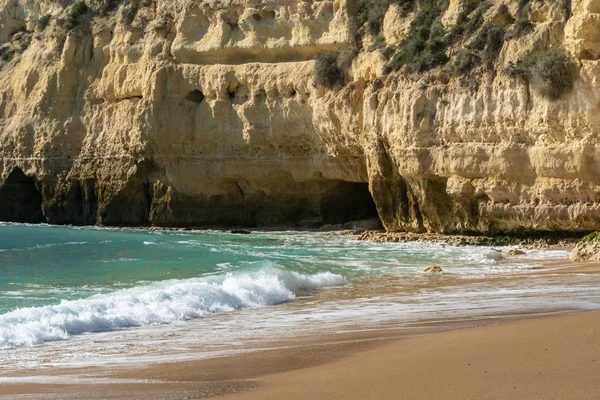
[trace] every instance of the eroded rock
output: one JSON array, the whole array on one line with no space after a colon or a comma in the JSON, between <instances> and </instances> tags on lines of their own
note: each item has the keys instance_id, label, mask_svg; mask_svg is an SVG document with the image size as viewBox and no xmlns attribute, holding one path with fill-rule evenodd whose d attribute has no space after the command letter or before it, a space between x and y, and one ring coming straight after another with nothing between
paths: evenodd
<instances>
[{"instance_id":1,"label":"eroded rock","mask_svg":"<svg viewBox=\"0 0 600 400\"><path fill-rule=\"evenodd\" d=\"M142 2L136 13L126 13L129 2L121 2L118 10L103 12L95 1L89 4L94 10L72 31L63 26L72 2L0 0L0 48L19 49L0 68L0 188L11 185L10 176L17 167L36 187L2 197L3 220L31 219L53 223L172 226L243 226L288 225L312 227L378 217L385 230L441 234L536 231L590 231L600 228L600 161L597 144L600 133L600 77L597 1L574 2L570 16L560 2L532 2L527 12L533 31L525 36L504 40L492 73L474 73L471 83L438 68L424 74L384 73L387 60L382 48L363 47L347 73L347 85L336 91L313 86L315 57L327 51L343 52L355 47L354 2L325 0L317 2L273 0L249 2L243 0L195 2L188 0ZM527 81L504 72L532 52L552 47L560 48L573 57L578 70L574 89L557 100L549 100L530 88ZM414 14L393 7L383 19L383 38L394 44L404 38ZM512 30L518 3L496 4L483 15ZM449 31L470 1L452 0L441 20ZM43 16L50 15L48 26L42 30L35 25ZM455 244L467 244L480 240L456 237ZM26 211L19 210L19 203L35 205ZM384 240L401 241L402 236L391 236Z\"/></svg>"},{"instance_id":2,"label":"eroded rock","mask_svg":"<svg viewBox=\"0 0 600 400\"><path fill-rule=\"evenodd\" d=\"M525 255L526 253L525 251L518 249L511 249L506 252L507 255L512 256Z\"/></svg>"},{"instance_id":3,"label":"eroded rock","mask_svg":"<svg viewBox=\"0 0 600 400\"><path fill-rule=\"evenodd\" d=\"M586 261L593 260L600 261L600 232L594 232L584 237L575 247L570 254L570 259L573 261Z\"/></svg>"}]
</instances>

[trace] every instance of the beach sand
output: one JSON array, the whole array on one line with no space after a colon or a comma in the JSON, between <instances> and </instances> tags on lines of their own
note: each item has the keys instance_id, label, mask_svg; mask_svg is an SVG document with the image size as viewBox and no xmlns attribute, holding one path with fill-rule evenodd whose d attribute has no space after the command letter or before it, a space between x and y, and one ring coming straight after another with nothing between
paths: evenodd
<instances>
[{"instance_id":1,"label":"beach sand","mask_svg":"<svg viewBox=\"0 0 600 400\"><path fill-rule=\"evenodd\" d=\"M0 385L0 393L8 398L81 399L180 399L209 398L250 400L289 399L430 399L600 399L600 312L587 312L501 323L495 325L430 334L394 340L348 342L340 344L276 350L210 360L153 365L144 370L114 372L110 377L124 379L161 379L153 383L76 384L54 385L23 384Z\"/></svg>"},{"instance_id":2,"label":"beach sand","mask_svg":"<svg viewBox=\"0 0 600 400\"><path fill-rule=\"evenodd\" d=\"M443 332L419 334L418 328L409 334L394 332L349 332L335 339L314 337L307 341L290 339L271 349L213 359L147 365L141 368L88 369L47 371L46 376L56 375L57 381L44 383L35 379L18 383L0 383L0 398L81 399L192 399L206 398L261 400L280 399L521 399L600 399L600 312L587 312L538 318L524 310L522 314L469 322L465 325L450 321L445 325L441 322L436 329ZM600 269L599 263L561 263L550 265L531 274L597 273ZM90 381L68 382L68 376L89 377ZM431 327L424 327L422 332L431 332Z\"/></svg>"},{"instance_id":3,"label":"beach sand","mask_svg":"<svg viewBox=\"0 0 600 400\"><path fill-rule=\"evenodd\" d=\"M260 377L258 389L222 398L225 399L435 399L600 399L600 312L591 312L507 323L490 326L414 337L381 345L375 349L354 354L341 360L314 367Z\"/></svg>"}]
</instances>

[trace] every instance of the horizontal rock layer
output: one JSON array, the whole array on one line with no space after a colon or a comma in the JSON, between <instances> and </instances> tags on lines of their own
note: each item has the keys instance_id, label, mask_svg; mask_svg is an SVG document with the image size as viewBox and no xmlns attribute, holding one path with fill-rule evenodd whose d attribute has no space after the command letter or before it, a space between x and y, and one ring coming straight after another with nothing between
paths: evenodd
<instances>
[{"instance_id":1,"label":"horizontal rock layer","mask_svg":"<svg viewBox=\"0 0 600 400\"><path fill-rule=\"evenodd\" d=\"M567 16L561 5L533 3L528 13L535 31L523 37L505 41L493 73L483 73L465 80L436 70L424 76L399 72L383 75L382 52L364 44L347 75L348 84L336 91L313 85L315 58L326 51L351 49L357 36L353 18L358 6L355 1L230 0L226 1L156 0L131 11L127 2L101 13L101 2L90 4L97 12L82 17L76 29L65 29L70 2L19 0L0 0L0 42L17 49L30 35L30 45L3 63L0 73L0 220L77 224L184 226L213 225L316 225L379 216L386 229L422 232L583 231L600 228L599 80L600 76L600 0L573 0ZM507 66L535 49L562 47L576 62L578 71L574 89L557 100L546 99L525 81L502 73ZM398 42L406 33L409 15L402 15L393 7L384 20L383 39ZM451 24L463 3L452 0L442 21ZM43 15L51 15L51 23L43 30L36 26ZM485 18L492 18L503 3L494 1ZM516 15L517 2L505 1L509 13Z\"/></svg>"}]
</instances>

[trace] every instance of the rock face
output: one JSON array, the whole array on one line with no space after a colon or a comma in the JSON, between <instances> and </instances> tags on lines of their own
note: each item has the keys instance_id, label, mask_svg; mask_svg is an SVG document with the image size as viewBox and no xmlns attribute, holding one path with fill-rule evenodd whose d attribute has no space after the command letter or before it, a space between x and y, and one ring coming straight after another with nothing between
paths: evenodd
<instances>
[{"instance_id":1,"label":"rock face","mask_svg":"<svg viewBox=\"0 0 600 400\"><path fill-rule=\"evenodd\" d=\"M0 187L0 220L81 224L179 226L200 225L292 225L315 226L379 217L387 230L446 233L539 230L589 231L600 226L600 111L600 0L572 0L570 10L552 2L532 2L526 12L534 31L504 42L493 74L481 74L468 81L436 70L420 75L397 72L384 75L382 50L363 45L347 74L348 83L338 91L313 86L314 58L329 50L344 51L356 45L356 0L293 1L289 0L158 0L142 2L87 1L91 10L70 27L71 1L0 0ZM526 81L501 72L526 53L555 46L563 49L577 62L575 89L555 101L536 92ZM403 14L394 6L385 18L383 37L394 44L404 38L414 14ZM517 1L494 1L484 18L493 19L502 5L508 20L517 14ZM465 2L452 0L442 22L452 24ZM47 27L39 23L49 16Z\"/></svg>"},{"instance_id":2,"label":"rock face","mask_svg":"<svg viewBox=\"0 0 600 400\"><path fill-rule=\"evenodd\" d=\"M571 261L587 261L591 260L600 261L600 233L596 232L584 237L575 247L570 253L570 257Z\"/></svg>"}]
</instances>

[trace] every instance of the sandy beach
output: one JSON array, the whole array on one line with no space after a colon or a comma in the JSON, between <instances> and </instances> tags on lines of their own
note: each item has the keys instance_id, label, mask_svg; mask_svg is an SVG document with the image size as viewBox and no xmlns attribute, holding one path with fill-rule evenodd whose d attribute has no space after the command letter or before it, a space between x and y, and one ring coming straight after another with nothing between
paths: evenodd
<instances>
[{"instance_id":1,"label":"sandy beach","mask_svg":"<svg viewBox=\"0 0 600 400\"><path fill-rule=\"evenodd\" d=\"M485 327L420 336L397 341L320 366L260 377L260 389L230 396L223 399L461 399L598 399L600 394L600 312L578 314L506 323Z\"/></svg>"},{"instance_id":2,"label":"sandy beach","mask_svg":"<svg viewBox=\"0 0 600 400\"><path fill-rule=\"evenodd\" d=\"M88 383L66 384L22 384L0 385L0 392L4 398L41 398L50 399L151 398L188 399L201 398L244 399L500 399L598 399L600 392L600 311L500 323L494 325L392 340L350 342L342 344L254 353L241 356L201 361L150 366L146 369L134 371L117 371L104 383L96 377Z\"/></svg>"},{"instance_id":3,"label":"sandy beach","mask_svg":"<svg viewBox=\"0 0 600 400\"><path fill-rule=\"evenodd\" d=\"M213 358L132 366L66 368L51 368L0 378L0 399L196 399L209 398L232 399L522 399L598 399L600 393L600 311L571 313L549 303L547 310L542 314L523 308L520 312L476 319L441 319L432 324L425 322L405 330L358 330L329 335L296 338L290 337L264 348L258 347L251 351ZM548 263L527 273L531 278L545 274L559 280L564 275L597 274L600 270L599 263L558 261ZM510 284L516 275L506 274L489 279L488 283L497 286ZM451 278L439 276L435 285Z\"/></svg>"}]
</instances>

